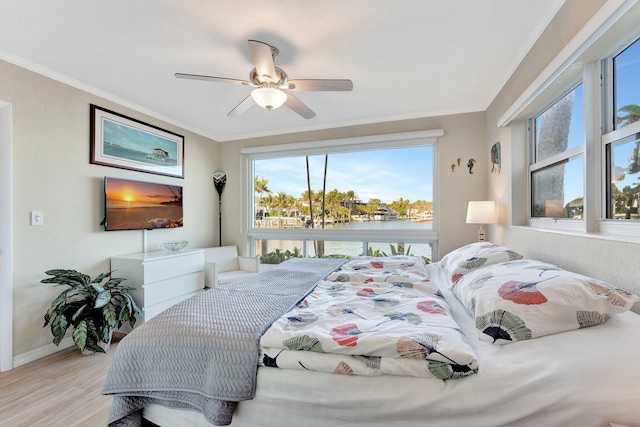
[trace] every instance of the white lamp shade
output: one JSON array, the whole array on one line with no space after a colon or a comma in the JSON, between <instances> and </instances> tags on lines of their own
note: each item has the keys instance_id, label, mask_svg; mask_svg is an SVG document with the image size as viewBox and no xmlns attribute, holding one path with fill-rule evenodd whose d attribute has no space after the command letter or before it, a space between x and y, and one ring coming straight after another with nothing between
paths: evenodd
<instances>
[{"instance_id":1,"label":"white lamp shade","mask_svg":"<svg viewBox=\"0 0 640 427\"><path fill-rule=\"evenodd\" d=\"M251 95L255 102L261 107L267 110L276 109L283 105L287 98L287 94L279 89L271 87L264 87L262 88L258 88L252 91Z\"/></svg>"},{"instance_id":2,"label":"white lamp shade","mask_svg":"<svg viewBox=\"0 0 640 427\"><path fill-rule=\"evenodd\" d=\"M469 201L466 220L466 223L475 224L493 224L497 223L496 206L494 201Z\"/></svg>"}]
</instances>

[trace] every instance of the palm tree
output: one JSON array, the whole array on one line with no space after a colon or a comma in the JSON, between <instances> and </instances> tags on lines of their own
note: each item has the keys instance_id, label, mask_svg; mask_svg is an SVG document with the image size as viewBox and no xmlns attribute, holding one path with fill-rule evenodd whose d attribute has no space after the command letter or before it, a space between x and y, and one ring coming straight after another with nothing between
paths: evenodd
<instances>
[{"instance_id":1,"label":"palm tree","mask_svg":"<svg viewBox=\"0 0 640 427\"><path fill-rule=\"evenodd\" d=\"M345 194L349 212L348 213L348 218L349 222L351 222L352 210L354 202L357 200L357 196L355 192L352 190L348 190Z\"/></svg>"},{"instance_id":2,"label":"palm tree","mask_svg":"<svg viewBox=\"0 0 640 427\"><path fill-rule=\"evenodd\" d=\"M329 217L334 219L335 222L339 214L340 203L342 199L341 194L337 189L333 189L325 195L325 209Z\"/></svg>"},{"instance_id":3,"label":"palm tree","mask_svg":"<svg viewBox=\"0 0 640 427\"><path fill-rule=\"evenodd\" d=\"M271 195L272 191L267 187L268 179L265 178L261 180L257 174L254 178L254 190L259 196L259 205L264 207L262 197L264 193ZM266 255L268 251L268 241L262 238L261 242L261 246L262 254Z\"/></svg>"},{"instance_id":4,"label":"palm tree","mask_svg":"<svg viewBox=\"0 0 640 427\"><path fill-rule=\"evenodd\" d=\"M276 202L275 198L272 194L268 194L262 201L267 213L271 212L275 207L276 206Z\"/></svg>"},{"instance_id":5,"label":"palm tree","mask_svg":"<svg viewBox=\"0 0 640 427\"><path fill-rule=\"evenodd\" d=\"M623 116L619 116L615 119L620 128L621 127L631 124L640 120L640 106L638 105L631 104L621 107L618 112L628 113Z\"/></svg>"},{"instance_id":6,"label":"palm tree","mask_svg":"<svg viewBox=\"0 0 640 427\"><path fill-rule=\"evenodd\" d=\"M274 204L278 211L279 223L279 228L282 228L281 218L282 216L282 211L289 209L295 201L293 197L281 191L282 192L278 192L274 199Z\"/></svg>"},{"instance_id":7,"label":"palm tree","mask_svg":"<svg viewBox=\"0 0 640 427\"><path fill-rule=\"evenodd\" d=\"M325 159L323 179L322 197L321 206L321 228L325 229L325 206L326 184L327 171L328 159L328 154L325 154ZM320 240L316 242L316 257L324 257L324 240Z\"/></svg>"},{"instance_id":8,"label":"palm tree","mask_svg":"<svg viewBox=\"0 0 640 427\"><path fill-rule=\"evenodd\" d=\"M325 162L323 182L322 198L321 219L321 227L324 228L325 224L325 201L326 181L328 158L328 153L325 156ZM314 226L312 203L312 192L310 183L309 159L307 155L306 158L307 186L308 187L307 192L311 213L311 219L312 229ZM320 257L324 256L324 241L315 241L316 256Z\"/></svg>"},{"instance_id":9,"label":"palm tree","mask_svg":"<svg viewBox=\"0 0 640 427\"><path fill-rule=\"evenodd\" d=\"M312 194L313 194L311 189L310 182L309 161L308 156L306 156L306 162L307 184L307 194L309 202L310 218L311 224L311 228L314 228L313 207L312 200Z\"/></svg>"},{"instance_id":10,"label":"palm tree","mask_svg":"<svg viewBox=\"0 0 640 427\"><path fill-rule=\"evenodd\" d=\"M632 151L631 157L629 158L630 164L627 170L629 174L637 174L640 170L640 139L635 141L635 147Z\"/></svg>"},{"instance_id":11,"label":"palm tree","mask_svg":"<svg viewBox=\"0 0 640 427\"><path fill-rule=\"evenodd\" d=\"M407 212L410 208L410 201L401 197L399 200L392 202L389 206L390 208L399 212L403 216L407 215Z\"/></svg>"},{"instance_id":12,"label":"palm tree","mask_svg":"<svg viewBox=\"0 0 640 427\"><path fill-rule=\"evenodd\" d=\"M322 199L322 211L321 209L322 217L322 228L326 227L325 226L325 209L326 187L327 168L328 164L328 154L326 154L325 157L324 171L323 178Z\"/></svg>"},{"instance_id":13,"label":"palm tree","mask_svg":"<svg viewBox=\"0 0 640 427\"><path fill-rule=\"evenodd\" d=\"M265 178L261 180L257 174L254 178L254 190L259 196L259 203L262 204L262 198L263 194L267 193L269 194L272 192L267 186L269 180Z\"/></svg>"}]
</instances>

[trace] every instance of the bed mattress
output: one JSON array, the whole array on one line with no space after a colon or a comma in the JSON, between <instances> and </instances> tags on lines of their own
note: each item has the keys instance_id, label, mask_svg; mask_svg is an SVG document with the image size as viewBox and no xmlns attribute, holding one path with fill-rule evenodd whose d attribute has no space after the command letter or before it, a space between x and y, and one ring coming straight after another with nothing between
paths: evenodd
<instances>
[{"instance_id":1,"label":"bed mattress","mask_svg":"<svg viewBox=\"0 0 640 427\"><path fill-rule=\"evenodd\" d=\"M256 397L252 400L240 402L230 426L282 426L294 423L307 426L422 426L426 425L459 427L498 426L607 426L609 422L630 425L640 425L640 364L636 361L640 353L640 316L631 312L618 314L602 325L555 334L502 346L479 340L473 319L446 286L447 277L436 263L427 269L432 281L438 284L455 318L461 326L478 357L479 373L464 378L449 380L388 375L365 377L262 367L258 368ZM193 411L171 409L157 404L144 409L144 418L163 427L210 426L201 414Z\"/></svg>"}]
</instances>

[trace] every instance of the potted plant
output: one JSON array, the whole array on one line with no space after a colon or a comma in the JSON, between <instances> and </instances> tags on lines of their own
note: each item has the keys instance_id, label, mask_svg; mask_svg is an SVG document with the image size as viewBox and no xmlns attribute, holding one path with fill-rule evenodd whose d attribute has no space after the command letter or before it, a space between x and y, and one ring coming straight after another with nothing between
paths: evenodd
<instances>
[{"instance_id":1,"label":"potted plant","mask_svg":"<svg viewBox=\"0 0 640 427\"><path fill-rule=\"evenodd\" d=\"M103 273L92 279L87 275L74 270L54 269L44 272L52 277L42 280L41 283L50 283L56 286L68 286L53 301L50 307L44 316L44 327L49 324L53 335L53 343L57 345L62 341L69 327L73 326L72 338L76 346L84 353L93 353L98 352L105 353L105 349L110 342L113 329L120 328L124 322L128 322L132 328L135 324L137 312L142 319L142 312L129 293L134 287L123 285L124 278L111 278L111 272Z\"/></svg>"}]
</instances>

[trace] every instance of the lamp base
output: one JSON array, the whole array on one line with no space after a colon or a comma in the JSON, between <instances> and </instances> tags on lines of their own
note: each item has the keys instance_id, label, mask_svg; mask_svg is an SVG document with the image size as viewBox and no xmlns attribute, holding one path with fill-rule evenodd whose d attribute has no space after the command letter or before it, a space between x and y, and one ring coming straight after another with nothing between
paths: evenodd
<instances>
[{"instance_id":1,"label":"lamp base","mask_svg":"<svg viewBox=\"0 0 640 427\"><path fill-rule=\"evenodd\" d=\"M478 235L478 241L480 242L484 242L485 240L485 232L482 226L482 225L479 226Z\"/></svg>"}]
</instances>

